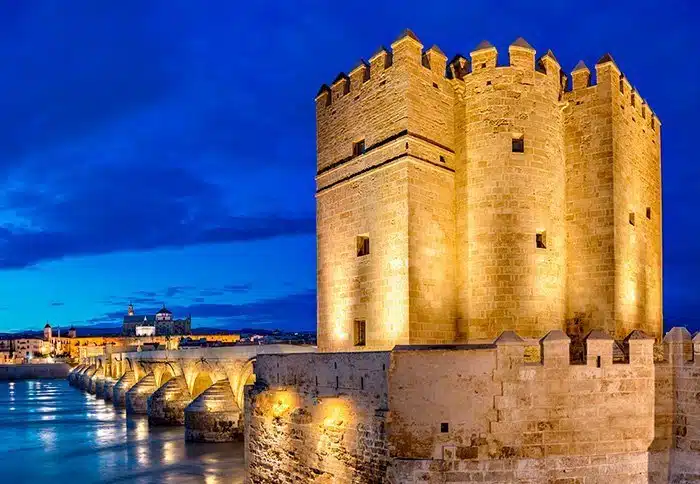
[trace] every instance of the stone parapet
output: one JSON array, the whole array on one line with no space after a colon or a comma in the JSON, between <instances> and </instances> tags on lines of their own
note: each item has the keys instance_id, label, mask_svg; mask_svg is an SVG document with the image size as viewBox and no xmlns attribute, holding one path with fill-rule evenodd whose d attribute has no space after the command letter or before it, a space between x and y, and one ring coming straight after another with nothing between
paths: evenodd
<instances>
[{"instance_id":1,"label":"stone parapet","mask_svg":"<svg viewBox=\"0 0 700 484\"><path fill-rule=\"evenodd\" d=\"M617 363L612 360L613 338L602 332L591 332L585 340L586 364L573 364L569 359L569 338L560 331L551 331L541 342L541 362L525 362L526 341L513 332L504 333L494 343L475 345L396 346L392 352L332 353L309 355L263 355L255 362L256 384L246 393L246 459L250 482L309 482L312 475L329 481L378 482L513 482L528 478L532 482L549 482L571 477L596 483L603 475L615 482L631 482L647 468L647 450L653 438L654 402L653 340L642 335L628 340L629 361Z\"/></svg>"}]
</instances>

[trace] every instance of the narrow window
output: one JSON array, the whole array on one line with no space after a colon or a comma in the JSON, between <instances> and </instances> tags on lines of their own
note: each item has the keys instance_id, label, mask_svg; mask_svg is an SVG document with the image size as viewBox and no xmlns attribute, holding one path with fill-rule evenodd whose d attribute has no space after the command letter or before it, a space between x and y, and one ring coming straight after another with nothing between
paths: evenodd
<instances>
[{"instance_id":1,"label":"narrow window","mask_svg":"<svg viewBox=\"0 0 700 484\"><path fill-rule=\"evenodd\" d=\"M343 95L348 94L350 91L350 84L349 80L346 80L344 84L343 93Z\"/></svg>"},{"instance_id":2,"label":"narrow window","mask_svg":"<svg viewBox=\"0 0 700 484\"><path fill-rule=\"evenodd\" d=\"M646 207L646 218L650 220L651 220L651 209L650 207Z\"/></svg>"},{"instance_id":3,"label":"narrow window","mask_svg":"<svg viewBox=\"0 0 700 484\"><path fill-rule=\"evenodd\" d=\"M371 73L370 72L370 68L368 67L367 66L364 70L363 79L363 83L369 81Z\"/></svg>"},{"instance_id":4,"label":"narrow window","mask_svg":"<svg viewBox=\"0 0 700 484\"><path fill-rule=\"evenodd\" d=\"M624 83L623 81L624 77L622 76L620 76L619 83L619 89L620 93L624 93Z\"/></svg>"},{"instance_id":5,"label":"narrow window","mask_svg":"<svg viewBox=\"0 0 700 484\"><path fill-rule=\"evenodd\" d=\"M364 153L365 151L365 140L363 139L353 143L353 156L358 156Z\"/></svg>"},{"instance_id":6,"label":"narrow window","mask_svg":"<svg viewBox=\"0 0 700 484\"><path fill-rule=\"evenodd\" d=\"M315 381L315 385L318 386L318 377L316 374Z\"/></svg>"},{"instance_id":7,"label":"narrow window","mask_svg":"<svg viewBox=\"0 0 700 484\"><path fill-rule=\"evenodd\" d=\"M602 364L601 366L601 356L597 356L596 360L596 364L598 368L601 368Z\"/></svg>"},{"instance_id":8,"label":"narrow window","mask_svg":"<svg viewBox=\"0 0 700 484\"><path fill-rule=\"evenodd\" d=\"M356 241L357 243L357 256L359 257L369 255L370 251L370 243L368 235L361 235L357 237Z\"/></svg>"},{"instance_id":9,"label":"narrow window","mask_svg":"<svg viewBox=\"0 0 700 484\"><path fill-rule=\"evenodd\" d=\"M635 97L634 93L632 94L631 95L631 105L634 106L635 106Z\"/></svg>"},{"instance_id":10,"label":"narrow window","mask_svg":"<svg viewBox=\"0 0 700 484\"><path fill-rule=\"evenodd\" d=\"M546 249L546 232L544 231L540 231L536 233L536 248L541 249Z\"/></svg>"},{"instance_id":11,"label":"narrow window","mask_svg":"<svg viewBox=\"0 0 700 484\"><path fill-rule=\"evenodd\" d=\"M354 320L354 346L366 346L366 320Z\"/></svg>"},{"instance_id":12,"label":"narrow window","mask_svg":"<svg viewBox=\"0 0 700 484\"><path fill-rule=\"evenodd\" d=\"M336 391L339 387L339 378L340 377L336 376L336 386L335 384Z\"/></svg>"},{"instance_id":13,"label":"narrow window","mask_svg":"<svg viewBox=\"0 0 700 484\"><path fill-rule=\"evenodd\" d=\"M446 422L442 422L440 425L440 429L441 433L447 433L449 430L449 424Z\"/></svg>"},{"instance_id":14,"label":"narrow window","mask_svg":"<svg viewBox=\"0 0 700 484\"><path fill-rule=\"evenodd\" d=\"M635 224L635 216L634 212L630 212L629 215L629 221L630 225L634 226Z\"/></svg>"},{"instance_id":15,"label":"narrow window","mask_svg":"<svg viewBox=\"0 0 700 484\"><path fill-rule=\"evenodd\" d=\"M444 156L442 155L440 155L439 159L441 163L445 163L446 161Z\"/></svg>"},{"instance_id":16,"label":"narrow window","mask_svg":"<svg viewBox=\"0 0 700 484\"><path fill-rule=\"evenodd\" d=\"M524 153L524 136L520 135L522 136L513 137L512 140L512 152L515 153Z\"/></svg>"},{"instance_id":17,"label":"narrow window","mask_svg":"<svg viewBox=\"0 0 700 484\"><path fill-rule=\"evenodd\" d=\"M437 83L433 82L433 86L435 89L439 89L439 87Z\"/></svg>"},{"instance_id":18,"label":"narrow window","mask_svg":"<svg viewBox=\"0 0 700 484\"><path fill-rule=\"evenodd\" d=\"M361 390L364 390L364 377L361 377L360 382Z\"/></svg>"},{"instance_id":19,"label":"narrow window","mask_svg":"<svg viewBox=\"0 0 700 484\"><path fill-rule=\"evenodd\" d=\"M388 51L385 57L385 69L391 67L393 64L393 53L389 52Z\"/></svg>"}]
</instances>

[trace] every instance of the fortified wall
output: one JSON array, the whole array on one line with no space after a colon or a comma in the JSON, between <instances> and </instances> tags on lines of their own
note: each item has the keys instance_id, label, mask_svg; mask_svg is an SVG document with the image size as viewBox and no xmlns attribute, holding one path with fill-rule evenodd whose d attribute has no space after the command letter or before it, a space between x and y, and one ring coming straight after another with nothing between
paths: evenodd
<instances>
[{"instance_id":1,"label":"fortified wall","mask_svg":"<svg viewBox=\"0 0 700 484\"><path fill-rule=\"evenodd\" d=\"M595 64L595 75L581 62L567 78L551 50L541 56L522 38L509 45L507 59L487 42L480 43L467 58L457 54L450 62L436 45L426 51L416 35L407 30L388 49L382 48L347 74L341 72L330 86L323 85L316 98L317 137L318 337L319 351L390 350L394 345L490 342L509 329L534 342L552 330L563 330L578 342L591 329L603 329L619 341L634 330L642 330L658 339L662 338L660 121L607 54Z\"/></svg>"},{"instance_id":2,"label":"fortified wall","mask_svg":"<svg viewBox=\"0 0 700 484\"><path fill-rule=\"evenodd\" d=\"M586 364L570 364L568 336L557 329L541 340L541 362L525 362L526 343L513 332L503 333L493 344L404 347L385 352L284 355L260 355L255 363L256 383L248 392L246 403L246 459L249 483L346 482L646 482L649 446L654 438L654 383L653 340L636 331L625 338L625 363L613 363L613 338L596 330L586 337Z\"/></svg>"}]
</instances>

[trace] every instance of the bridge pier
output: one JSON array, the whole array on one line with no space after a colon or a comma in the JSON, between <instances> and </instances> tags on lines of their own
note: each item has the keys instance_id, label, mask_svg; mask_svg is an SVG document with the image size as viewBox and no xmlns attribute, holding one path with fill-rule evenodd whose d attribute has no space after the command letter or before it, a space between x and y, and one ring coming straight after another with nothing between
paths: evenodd
<instances>
[{"instance_id":1,"label":"bridge pier","mask_svg":"<svg viewBox=\"0 0 700 484\"><path fill-rule=\"evenodd\" d=\"M209 442L226 442L242 439L242 430L241 423L242 413L237 404L228 379L218 381L194 400L185 410L185 437L186 441Z\"/></svg>"},{"instance_id":2,"label":"bridge pier","mask_svg":"<svg viewBox=\"0 0 700 484\"><path fill-rule=\"evenodd\" d=\"M81 364L73 368L69 374L68 378L69 380L69 384L72 386L76 386L79 378L82 373L82 371L86 369L86 365Z\"/></svg>"},{"instance_id":3,"label":"bridge pier","mask_svg":"<svg viewBox=\"0 0 700 484\"><path fill-rule=\"evenodd\" d=\"M90 365L86 371L82 373L80 383L80 388L85 391L89 391L90 386L92 377L97 370L97 369L94 365Z\"/></svg>"},{"instance_id":4,"label":"bridge pier","mask_svg":"<svg viewBox=\"0 0 700 484\"><path fill-rule=\"evenodd\" d=\"M110 377L106 377L104 383L103 399L106 401L112 401L113 397L113 389L116 383L114 379Z\"/></svg>"},{"instance_id":5,"label":"bridge pier","mask_svg":"<svg viewBox=\"0 0 700 484\"><path fill-rule=\"evenodd\" d=\"M125 398L127 414L141 414L146 415L148 412L148 407L147 405L148 399L157 389L155 375L151 372L140 380L127 391Z\"/></svg>"},{"instance_id":6,"label":"bridge pier","mask_svg":"<svg viewBox=\"0 0 700 484\"><path fill-rule=\"evenodd\" d=\"M113 403L116 407L125 407L126 403L126 394L136 383L136 378L133 370L127 370L115 384L113 388L113 395L112 399Z\"/></svg>"},{"instance_id":7,"label":"bridge pier","mask_svg":"<svg viewBox=\"0 0 700 484\"><path fill-rule=\"evenodd\" d=\"M185 408L193 401L184 376L180 375L173 378L168 381L154 392L148 399L148 420L150 425L181 425L185 423Z\"/></svg>"},{"instance_id":8,"label":"bridge pier","mask_svg":"<svg viewBox=\"0 0 700 484\"><path fill-rule=\"evenodd\" d=\"M101 399L104 391L104 387L105 375L104 368L100 368L93 376L91 380L90 393L95 394L97 398Z\"/></svg>"}]
</instances>

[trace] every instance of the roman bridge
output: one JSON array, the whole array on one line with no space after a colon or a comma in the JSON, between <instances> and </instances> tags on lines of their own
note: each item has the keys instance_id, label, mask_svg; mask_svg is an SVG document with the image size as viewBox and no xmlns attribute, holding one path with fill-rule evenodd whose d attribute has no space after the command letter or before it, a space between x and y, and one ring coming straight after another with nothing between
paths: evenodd
<instances>
[{"instance_id":1,"label":"roman bridge","mask_svg":"<svg viewBox=\"0 0 700 484\"><path fill-rule=\"evenodd\" d=\"M225 347L114 353L86 358L68 374L70 383L112 403L117 407L125 407L128 415L148 415L149 425L185 425L186 439L196 441L226 441L238 438L242 435L245 386L255 382L254 361L259 354L282 354L315 352L315 346L275 345L244 345Z\"/></svg>"}]
</instances>

